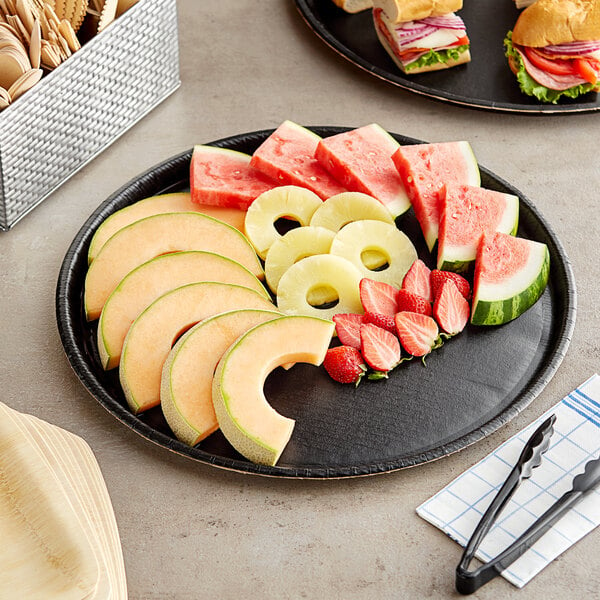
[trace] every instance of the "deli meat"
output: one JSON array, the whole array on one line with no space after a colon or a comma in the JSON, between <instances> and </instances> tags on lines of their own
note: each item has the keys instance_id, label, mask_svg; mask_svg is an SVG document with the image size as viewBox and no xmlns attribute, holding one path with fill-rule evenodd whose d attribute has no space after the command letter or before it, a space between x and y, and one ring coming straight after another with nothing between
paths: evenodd
<instances>
[{"instance_id":1,"label":"deli meat","mask_svg":"<svg viewBox=\"0 0 600 600\"><path fill-rule=\"evenodd\" d=\"M519 48L515 48L521 57L526 70L533 79L542 85L550 89L560 91L583 84L588 83L586 80L575 75L560 75L552 74L538 68L531 63L523 52Z\"/></svg>"}]
</instances>

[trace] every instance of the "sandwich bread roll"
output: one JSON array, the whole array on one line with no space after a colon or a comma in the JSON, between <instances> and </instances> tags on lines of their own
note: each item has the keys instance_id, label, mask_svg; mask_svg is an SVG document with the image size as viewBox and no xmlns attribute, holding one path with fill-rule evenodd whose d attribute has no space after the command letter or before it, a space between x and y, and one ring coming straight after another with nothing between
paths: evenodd
<instances>
[{"instance_id":1,"label":"sandwich bread roll","mask_svg":"<svg viewBox=\"0 0 600 600\"><path fill-rule=\"evenodd\" d=\"M357 13L369 9L373 7L373 0L333 0L334 4L346 12L351 13Z\"/></svg>"},{"instance_id":2,"label":"sandwich bread roll","mask_svg":"<svg viewBox=\"0 0 600 600\"><path fill-rule=\"evenodd\" d=\"M512 37L514 43L522 46L537 47L542 47L579 41L600 40L600 0L538 0L522 12L514 26Z\"/></svg>"},{"instance_id":3,"label":"sandwich bread roll","mask_svg":"<svg viewBox=\"0 0 600 600\"><path fill-rule=\"evenodd\" d=\"M374 5L382 9L391 23L399 23L422 19L424 18L444 15L461 9L463 4L462 0L375 0Z\"/></svg>"}]
</instances>

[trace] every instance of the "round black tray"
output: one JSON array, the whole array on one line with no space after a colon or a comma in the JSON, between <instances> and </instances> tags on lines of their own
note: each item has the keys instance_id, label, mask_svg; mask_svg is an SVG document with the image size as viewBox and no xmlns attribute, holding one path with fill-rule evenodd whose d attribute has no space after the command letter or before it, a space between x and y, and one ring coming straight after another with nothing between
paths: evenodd
<instances>
[{"instance_id":1,"label":"round black tray","mask_svg":"<svg viewBox=\"0 0 600 600\"><path fill-rule=\"evenodd\" d=\"M510 185L481 166L482 186L518 195L521 200L519 236L547 243L551 258L550 283L539 302L519 318L503 326L483 328L470 326L428 357L425 367L418 359L401 365L391 373L389 379L377 382L364 381L357 387L335 383L322 368L300 364L287 371L276 369L267 379L265 391L274 409L297 420L295 430L276 467L255 465L238 454L218 430L194 448L175 440L158 406L137 417L130 412L120 387L116 370L104 372L99 361L96 343L96 324L86 322L83 304L83 291L89 242L100 223L113 212L140 199L161 193L188 190L191 150L171 158L132 180L101 204L82 227L66 253L59 275L56 294L57 323L66 355L78 377L93 396L121 422L154 443L195 460L231 470L274 476L302 478L333 478L373 474L413 466L445 456L487 436L514 417L538 395L556 371L567 350L575 321L576 297L572 268L556 235L529 200ZM251 154L273 130L243 134L211 143ZM397 223L411 237L421 257L432 267L434 262L427 250L411 208ZM310 127L323 138L349 129L336 127ZM392 133L401 144L413 144L419 141Z\"/></svg>"},{"instance_id":2,"label":"round black tray","mask_svg":"<svg viewBox=\"0 0 600 600\"><path fill-rule=\"evenodd\" d=\"M597 93L591 93L576 99L561 99L556 105L541 103L535 98L522 94L504 56L503 41L507 32L512 29L519 13L513 2L506 0L500 4L497 0L473 0L465 2L459 14L464 20L471 43L471 63L448 69L416 75L403 75L379 42L373 24L372 11L368 10L355 14L350 14L335 6L332 0L295 0L298 11L315 34L334 50L358 67L377 77L406 90L437 100L473 108L530 114L557 114L589 112L600 110L600 99Z\"/></svg>"}]
</instances>

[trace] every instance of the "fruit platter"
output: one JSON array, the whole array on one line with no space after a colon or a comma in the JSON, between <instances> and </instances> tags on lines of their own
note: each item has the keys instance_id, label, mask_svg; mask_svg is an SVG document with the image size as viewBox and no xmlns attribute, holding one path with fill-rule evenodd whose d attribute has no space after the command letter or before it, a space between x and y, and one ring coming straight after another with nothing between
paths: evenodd
<instances>
[{"instance_id":1,"label":"fruit platter","mask_svg":"<svg viewBox=\"0 0 600 600\"><path fill-rule=\"evenodd\" d=\"M460 12L467 28L471 42L471 62L455 68L415 75L406 75L400 71L379 42L373 24L372 10L366 10L352 15L339 8L330 0L296 0L297 9L312 32L336 52L357 67L378 78L408 91L440 101L478 109L529 114L558 114L600 111L600 101L596 92L573 100L562 100L557 104L545 104L532 97L522 94L508 65L504 52L503 41L508 31L512 29L520 13L513 1L481 0L465 2Z\"/></svg>"},{"instance_id":2,"label":"fruit platter","mask_svg":"<svg viewBox=\"0 0 600 600\"><path fill-rule=\"evenodd\" d=\"M77 376L95 399L127 427L159 446L200 462L239 472L294 478L342 478L393 471L441 458L489 435L519 413L543 390L565 355L575 321L575 286L570 264L555 233L532 203L518 190L477 163L467 141L438 144L426 164L441 161L440 172L448 179L458 172L473 186L445 186L446 202L454 215L486 193L501 213L498 232L481 244L476 258L468 254L449 223L441 219L434 233L426 198L417 202L398 192L378 194L379 202L364 193L348 192L346 173L326 182L316 174L287 176L277 164L282 138L319 140L324 165L340 154L335 142L360 130L337 127L302 127L287 121L280 128L241 134L199 146L165 161L135 178L102 203L83 225L64 258L56 290L57 323L66 355ZM491 285L492 295L486 298L483 272L492 272L501 252L496 249L496 235L509 244L511 254L525 253L533 275L526 291L513 295L510 284ZM413 279L413 291L433 273L444 276L425 320L436 327L429 340L414 335L417 307L398 309L400 288ZM370 125L362 130L389 147L408 180L421 177L417 161L426 143ZM352 345L352 320L360 319L358 347L365 361L356 380L339 377L331 363L334 350ZM376 187L386 176L360 150L348 158L347 172L362 172L365 185ZM210 411L186 417L187 395L210 396ZM396 354L388 365L381 360L386 327ZM395 290L392 326L383 317L388 289ZM505 267L494 275L505 282L526 277ZM255 441L262 426L278 452ZM227 202L213 182L228 177ZM340 221L341 205L363 216ZM243 178L249 163L261 173ZM397 287L378 280L387 271ZM387 252L383 266L377 249ZM298 244L313 248L302 254Z\"/></svg>"}]
</instances>

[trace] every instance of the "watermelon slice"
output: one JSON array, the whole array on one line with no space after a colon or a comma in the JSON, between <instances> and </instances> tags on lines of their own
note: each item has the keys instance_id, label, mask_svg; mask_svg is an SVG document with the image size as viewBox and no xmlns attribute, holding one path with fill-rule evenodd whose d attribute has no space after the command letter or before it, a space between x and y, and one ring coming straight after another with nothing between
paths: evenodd
<instances>
[{"instance_id":1,"label":"watermelon slice","mask_svg":"<svg viewBox=\"0 0 600 600\"><path fill-rule=\"evenodd\" d=\"M324 199L348 190L324 169L314 156L321 137L307 129L290 121L284 121L259 147L253 154L250 165L283 185L298 185L309 189Z\"/></svg>"},{"instance_id":2,"label":"watermelon slice","mask_svg":"<svg viewBox=\"0 0 600 600\"><path fill-rule=\"evenodd\" d=\"M315 157L320 163L334 178L342 183L348 190L365 193L376 198L387 207L394 218L406 212L411 205L401 179L391 159L392 154L398 149L399 145L393 137L377 124L371 124L363 127L322 139L317 146Z\"/></svg>"},{"instance_id":3,"label":"watermelon slice","mask_svg":"<svg viewBox=\"0 0 600 600\"><path fill-rule=\"evenodd\" d=\"M467 271L475 258L481 236L485 233L499 232L516 235L519 217L519 200L517 196L474 186L450 184L443 187L440 196L440 216L437 266L439 270L461 272Z\"/></svg>"},{"instance_id":4,"label":"watermelon slice","mask_svg":"<svg viewBox=\"0 0 600 600\"><path fill-rule=\"evenodd\" d=\"M232 150L210 146L196 145L192 155L190 170L190 184L192 201L199 204L221 206L246 210L255 198L264 192L278 186L276 182L249 166L251 157L247 154Z\"/></svg>"},{"instance_id":5,"label":"watermelon slice","mask_svg":"<svg viewBox=\"0 0 600 600\"><path fill-rule=\"evenodd\" d=\"M457 141L402 146L392 155L392 159L400 175L413 207L429 250L433 249L438 236L439 217L438 194L443 185L451 183L463 184L476 186L480 185L480 175L478 165L469 142Z\"/></svg>"},{"instance_id":6,"label":"watermelon slice","mask_svg":"<svg viewBox=\"0 0 600 600\"><path fill-rule=\"evenodd\" d=\"M481 240L476 259L475 268L471 322L476 325L499 325L515 319L536 303L543 293L548 281L550 261L548 248L545 244L501 233L485 234Z\"/></svg>"}]
</instances>

